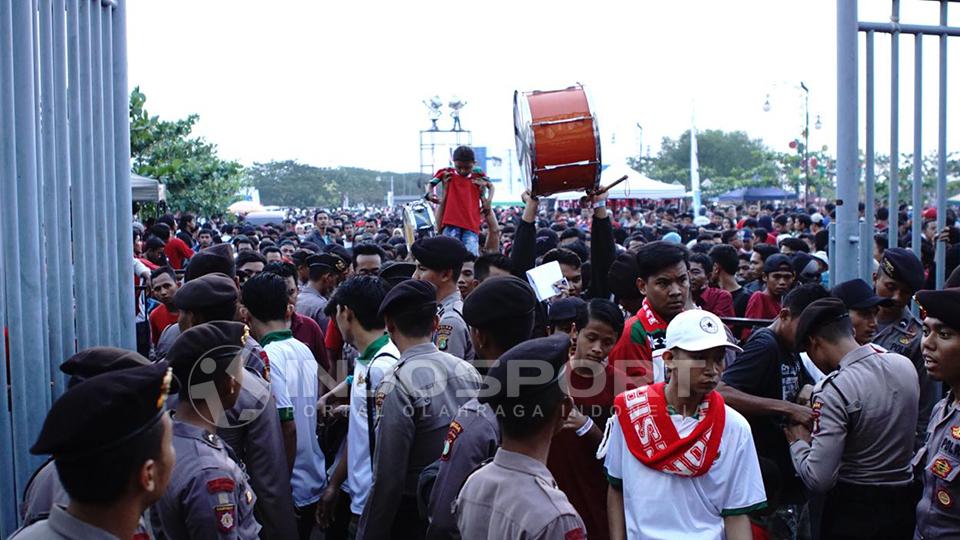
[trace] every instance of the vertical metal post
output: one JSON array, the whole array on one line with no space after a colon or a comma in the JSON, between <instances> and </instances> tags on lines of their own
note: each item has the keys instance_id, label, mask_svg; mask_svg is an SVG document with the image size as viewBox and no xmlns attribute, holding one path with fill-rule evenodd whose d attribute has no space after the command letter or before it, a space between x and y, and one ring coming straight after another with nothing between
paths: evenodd
<instances>
[{"instance_id":1,"label":"vertical metal post","mask_svg":"<svg viewBox=\"0 0 960 540\"><path fill-rule=\"evenodd\" d=\"M96 201L107 201L105 169L105 148L107 144L104 133L103 54L101 23L102 19L102 7L99 1L94 0L89 7L91 76L92 87L91 91L92 123L93 130L92 151L94 165L92 180L94 186L93 195ZM98 298L96 323L99 346L110 344L109 328L114 324L114 309L110 292L112 288L111 273L108 260L106 264L100 265L99 275L95 285ZM108 245L106 226L107 218L105 211L94 212L94 218L92 233L95 239L98 255L102 256Z\"/></svg>"},{"instance_id":2,"label":"vertical metal post","mask_svg":"<svg viewBox=\"0 0 960 540\"><path fill-rule=\"evenodd\" d=\"M891 37L891 104L889 174L888 231L888 248L894 248L898 246L899 236L899 107L899 34L897 30L899 23L899 0L892 0L892 6L891 21L894 27Z\"/></svg>"},{"instance_id":3,"label":"vertical metal post","mask_svg":"<svg viewBox=\"0 0 960 540\"><path fill-rule=\"evenodd\" d=\"M81 204L90 210L83 213L84 219L79 228L75 228L75 236L81 236L84 240L76 260L85 265L84 282L77 285L87 291L90 310L86 319L82 321L87 328L88 342L79 344L81 349L103 343L98 320L102 320L100 286L95 261L98 255L96 239L97 217L93 211L97 206L95 192L96 188L97 160L95 156L95 131L93 113L93 73L91 60L93 45L91 29L92 6L90 0L78 0L80 39L79 61L80 114L83 131L79 142L84 155L83 164L83 182L79 201L74 201L74 205Z\"/></svg>"},{"instance_id":4,"label":"vertical metal post","mask_svg":"<svg viewBox=\"0 0 960 540\"><path fill-rule=\"evenodd\" d=\"M869 283L872 277L872 260L875 207L875 170L874 125L875 121L874 102L874 32L870 31L866 33L866 74L865 81L866 93L865 98L866 102L865 117L866 126L865 133L865 204L864 221L861 228L860 241L860 258L859 277Z\"/></svg>"},{"instance_id":5,"label":"vertical metal post","mask_svg":"<svg viewBox=\"0 0 960 540\"><path fill-rule=\"evenodd\" d=\"M922 258L921 241L922 209L922 183L923 179L922 168L923 157L922 152L922 50L923 38L922 34L915 34L915 52L914 109L913 171L912 200L911 229L911 243L912 249L918 258Z\"/></svg>"},{"instance_id":6,"label":"vertical metal post","mask_svg":"<svg viewBox=\"0 0 960 540\"><path fill-rule=\"evenodd\" d=\"M850 246L858 235L858 85L858 25L856 0L837 0L837 106L838 110L837 155L837 194L836 263L831 273L837 283L854 278L857 274L857 250Z\"/></svg>"},{"instance_id":7,"label":"vertical metal post","mask_svg":"<svg viewBox=\"0 0 960 540\"><path fill-rule=\"evenodd\" d=\"M827 225L828 235L828 263L829 267L828 282L828 287L832 289L837 283L835 267L837 258L836 251L836 222L832 222Z\"/></svg>"},{"instance_id":8,"label":"vertical metal post","mask_svg":"<svg viewBox=\"0 0 960 540\"><path fill-rule=\"evenodd\" d=\"M90 239L84 228L87 212L93 210L85 205L84 192L86 184L86 160L89 156L84 152L83 141L86 131L83 112L83 98L81 90L81 44L83 40L80 28L80 21L84 12L80 11L84 1L70 0L66 5L67 25L67 68L69 148L71 218L72 238L72 260L74 264L74 276L73 287L76 299L76 337L79 350L89 346L93 341L88 322L92 319L92 291L87 288L89 262L85 256L84 246Z\"/></svg>"},{"instance_id":9,"label":"vertical metal post","mask_svg":"<svg viewBox=\"0 0 960 540\"><path fill-rule=\"evenodd\" d=\"M938 235L943 229L946 223L946 168L947 144L947 37L944 33L939 38L939 93L938 116L938 156L936 200L937 215L936 219ZM940 289L944 286L946 267L946 246L944 242L935 241L935 288ZM947 8L949 3L945 0L940 1L940 26L947 27Z\"/></svg>"},{"instance_id":10,"label":"vertical metal post","mask_svg":"<svg viewBox=\"0 0 960 540\"><path fill-rule=\"evenodd\" d=\"M101 116L103 120L103 185L105 200L109 202L104 210L104 228L105 242L102 247L108 270L105 274L104 290L107 298L107 307L111 317L104 322L108 325L105 329L107 337L106 343L113 345L118 344L120 336L120 292L118 274L117 244L118 240L116 221L117 212L116 197L114 132L113 81L112 66L113 62L112 47L112 6L98 4L97 14L100 20L101 40L101 70L100 74L101 88Z\"/></svg>"},{"instance_id":11,"label":"vertical metal post","mask_svg":"<svg viewBox=\"0 0 960 540\"><path fill-rule=\"evenodd\" d=\"M120 335L118 345L132 350L136 350L136 340L132 258L132 196L130 182L130 162L129 99L127 69L126 10L127 0L119 0L113 11L113 64L112 69L113 77L114 137L113 146L115 154L113 166L115 171L117 212L116 223L118 234L117 252L118 256L118 284L117 289L120 295Z\"/></svg>"}]
</instances>

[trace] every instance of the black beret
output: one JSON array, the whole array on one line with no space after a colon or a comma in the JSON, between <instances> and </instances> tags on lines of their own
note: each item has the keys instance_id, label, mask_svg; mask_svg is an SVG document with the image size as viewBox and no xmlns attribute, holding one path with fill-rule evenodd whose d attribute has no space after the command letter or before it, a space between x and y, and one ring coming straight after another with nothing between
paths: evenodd
<instances>
[{"instance_id":1,"label":"black beret","mask_svg":"<svg viewBox=\"0 0 960 540\"><path fill-rule=\"evenodd\" d=\"M466 260L469 253L460 240L445 236L437 236L433 237L422 238L413 243L411 247L411 252L418 263L433 270L440 271L452 269L460 265Z\"/></svg>"},{"instance_id":2,"label":"black beret","mask_svg":"<svg viewBox=\"0 0 960 540\"><path fill-rule=\"evenodd\" d=\"M215 370L211 369L193 370L198 362L209 358L217 362L232 360L244 350L248 333L245 324L233 321L213 321L192 327L179 335L169 349L166 358L180 384L191 385L211 379ZM236 366L242 367L245 363L239 362Z\"/></svg>"},{"instance_id":3,"label":"black beret","mask_svg":"<svg viewBox=\"0 0 960 540\"><path fill-rule=\"evenodd\" d=\"M339 244L333 243L334 244L329 244L324 247L324 252L326 253L333 254L339 257L344 261L352 261L352 256L351 251L347 249Z\"/></svg>"},{"instance_id":4,"label":"black beret","mask_svg":"<svg viewBox=\"0 0 960 540\"><path fill-rule=\"evenodd\" d=\"M386 295L381 303L378 313L379 317L417 310L429 305L436 307L436 288L432 283L422 280L408 279L394 286Z\"/></svg>"},{"instance_id":5,"label":"black beret","mask_svg":"<svg viewBox=\"0 0 960 540\"><path fill-rule=\"evenodd\" d=\"M548 317L549 322L565 321L577 319L578 315L585 312L588 304L582 299L578 297L567 297L554 301L550 306Z\"/></svg>"},{"instance_id":6,"label":"black beret","mask_svg":"<svg viewBox=\"0 0 960 540\"><path fill-rule=\"evenodd\" d=\"M939 320L948 327L960 330L960 295L960 288L949 288L941 290L923 290L916 293L915 299L919 306L923 316L935 318Z\"/></svg>"},{"instance_id":7,"label":"black beret","mask_svg":"<svg viewBox=\"0 0 960 540\"><path fill-rule=\"evenodd\" d=\"M150 361L136 352L113 347L91 347L78 352L62 363L59 367L60 371L71 377L67 385L71 387L87 379L105 373L137 366L149 365Z\"/></svg>"},{"instance_id":8,"label":"black beret","mask_svg":"<svg viewBox=\"0 0 960 540\"><path fill-rule=\"evenodd\" d=\"M205 308L222 305L237 301L238 295L237 287L234 280L223 274L217 273L204 275L187 282L174 294L173 303L179 310L194 311Z\"/></svg>"},{"instance_id":9,"label":"black beret","mask_svg":"<svg viewBox=\"0 0 960 540\"><path fill-rule=\"evenodd\" d=\"M346 270L347 266L346 262L337 255L330 253L325 253L318 255L312 255L305 260L311 270L317 269L321 274L325 273L342 272Z\"/></svg>"},{"instance_id":10,"label":"black beret","mask_svg":"<svg viewBox=\"0 0 960 540\"><path fill-rule=\"evenodd\" d=\"M230 244L222 243L208 247L196 254L190 260L184 272L184 281L187 282L207 274L216 273L220 273L232 278L236 276L236 265L235 265L233 248Z\"/></svg>"},{"instance_id":11,"label":"black beret","mask_svg":"<svg viewBox=\"0 0 960 540\"><path fill-rule=\"evenodd\" d=\"M777 253L768 257L764 263L763 270L764 273L770 273L778 271L788 271L796 273L791 262L791 259L785 255Z\"/></svg>"},{"instance_id":12,"label":"black beret","mask_svg":"<svg viewBox=\"0 0 960 540\"><path fill-rule=\"evenodd\" d=\"M403 281L411 278L416 269L416 265L408 262L395 262L389 261L382 266L379 274L381 278L387 281L391 287Z\"/></svg>"},{"instance_id":13,"label":"black beret","mask_svg":"<svg viewBox=\"0 0 960 540\"><path fill-rule=\"evenodd\" d=\"M629 252L625 252L618 255L610 267L608 274L608 285L611 292L619 299L639 299L641 295L637 287L636 282L639 275L639 271L635 254Z\"/></svg>"},{"instance_id":14,"label":"black beret","mask_svg":"<svg viewBox=\"0 0 960 540\"><path fill-rule=\"evenodd\" d=\"M889 307L894 303L892 299L888 298L883 298L877 295L872 287L864 280L857 278L838 284L832 289L831 294L835 297L840 299L848 309L859 310L869 309L878 306Z\"/></svg>"},{"instance_id":15,"label":"black beret","mask_svg":"<svg viewBox=\"0 0 960 540\"><path fill-rule=\"evenodd\" d=\"M471 326L483 327L497 321L516 319L532 315L536 307L537 299L531 287L524 281L512 276L500 276L484 280L477 288L472 291L463 304L463 319Z\"/></svg>"},{"instance_id":16,"label":"black beret","mask_svg":"<svg viewBox=\"0 0 960 540\"><path fill-rule=\"evenodd\" d=\"M489 404L493 407L503 406L506 414L510 415L513 404L542 405L561 399L563 392L560 383L561 370L569 358L570 337L562 334L552 336L528 340L513 347L503 354L486 374L484 385L479 397L480 402ZM521 362L511 368L510 362ZM491 396L490 388L497 390ZM515 377L512 381L508 377Z\"/></svg>"},{"instance_id":17,"label":"black beret","mask_svg":"<svg viewBox=\"0 0 960 540\"><path fill-rule=\"evenodd\" d=\"M905 284L914 291L920 290L923 286L925 273L921 262L914 252L904 248L888 248L884 253L880 261L880 267L890 278Z\"/></svg>"},{"instance_id":18,"label":"black beret","mask_svg":"<svg viewBox=\"0 0 960 540\"><path fill-rule=\"evenodd\" d=\"M48 413L36 443L29 449L34 455L52 454L55 458L90 456L122 445L148 429L161 419L172 378L167 363L162 361L154 364L109 372L88 379L67 390L53 405Z\"/></svg>"},{"instance_id":19,"label":"black beret","mask_svg":"<svg viewBox=\"0 0 960 540\"><path fill-rule=\"evenodd\" d=\"M797 323L795 334L795 352L804 352L807 348L809 337L814 334L818 329L835 321L849 317L848 309L839 298L827 297L815 301L808 305L802 312Z\"/></svg>"}]
</instances>

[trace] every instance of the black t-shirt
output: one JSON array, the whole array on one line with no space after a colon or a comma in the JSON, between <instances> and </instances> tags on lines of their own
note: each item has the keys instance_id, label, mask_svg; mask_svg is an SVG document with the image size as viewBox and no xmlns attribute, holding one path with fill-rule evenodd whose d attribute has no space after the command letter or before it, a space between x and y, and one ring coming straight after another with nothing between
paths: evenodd
<instances>
[{"instance_id":1,"label":"black t-shirt","mask_svg":"<svg viewBox=\"0 0 960 540\"><path fill-rule=\"evenodd\" d=\"M794 402L801 386L812 382L803 367L799 355L782 347L772 330L761 327L753 332L734 362L725 368L722 378L725 384L755 396ZM798 487L799 479L796 475L790 458L788 445L782 427L783 417L768 415L745 415L751 426L758 455L773 461L780 467L782 480L788 488Z\"/></svg>"},{"instance_id":2,"label":"black t-shirt","mask_svg":"<svg viewBox=\"0 0 960 540\"><path fill-rule=\"evenodd\" d=\"M738 289L731 292L733 303L734 312L736 317L744 317L746 308L751 294L747 292L743 286Z\"/></svg>"}]
</instances>

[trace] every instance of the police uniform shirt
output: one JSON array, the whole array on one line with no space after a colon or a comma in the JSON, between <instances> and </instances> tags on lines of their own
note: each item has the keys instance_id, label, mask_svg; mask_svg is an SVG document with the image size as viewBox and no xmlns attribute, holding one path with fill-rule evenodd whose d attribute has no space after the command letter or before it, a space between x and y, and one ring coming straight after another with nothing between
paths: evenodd
<instances>
[{"instance_id":1,"label":"police uniform shirt","mask_svg":"<svg viewBox=\"0 0 960 540\"><path fill-rule=\"evenodd\" d=\"M465 483L455 503L456 520L460 535L464 540L500 538L551 539L581 539L586 538L583 522L544 464L526 455L505 450L501 448L497 452L492 462L472 474Z\"/></svg>"},{"instance_id":2,"label":"police uniform shirt","mask_svg":"<svg viewBox=\"0 0 960 540\"><path fill-rule=\"evenodd\" d=\"M500 444L500 431L496 415L488 404L482 404L475 398L465 403L458 412L456 417L449 427L439 459L439 466L430 496L428 507L430 522L427 532L427 539L457 538L457 524L452 505L467 477L483 463L494 456Z\"/></svg>"},{"instance_id":3,"label":"police uniform shirt","mask_svg":"<svg viewBox=\"0 0 960 540\"><path fill-rule=\"evenodd\" d=\"M818 493L828 492L837 482L877 486L902 486L912 481L910 462L912 456L919 390L915 371L909 360L898 354L886 353L868 343L851 351L842 358L838 369L815 385L812 401L815 416L811 444L799 439L790 445L790 451L794 466L807 488Z\"/></svg>"},{"instance_id":4,"label":"police uniform shirt","mask_svg":"<svg viewBox=\"0 0 960 540\"><path fill-rule=\"evenodd\" d=\"M922 467L923 493L917 508L917 520L915 538L922 539L928 538L933 539L960 538L960 404L951 392L934 407L927 433L926 443L914 460L914 466Z\"/></svg>"},{"instance_id":5,"label":"police uniform shirt","mask_svg":"<svg viewBox=\"0 0 960 540\"><path fill-rule=\"evenodd\" d=\"M219 539L223 538L250 539L258 538L261 527L255 519L253 510L256 497L247 482L246 476L231 456L227 446L215 435L195 426L174 419L173 442L177 458L166 492L156 505L166 537L172 540L189 539Z\"/></svg>"},{"instance_id":6,"label":"police uniform shirt","mask_svg":"<svg viewBox=\"0 0 960 540\"><path fill-rule=\"evenodd\" d=\"M923 436L926 431L933 405L937 402L940 396L939 383L929 377L923 363L921 351L922 329L922 323L909 309L905 308L899 318L894 322L884 325L878 325L878 330L873 342L888 351L899 354L909 359L914 365L918 378L920 391L917 423L915 429L916 436L915 449L919 448L923 442Z\"/></svg>"},{"instance_id":7,"label":"police uniform shirt","mask_svg":"<svg viewBox=\"0 0 960 540\"><path fill-rule=\"evenodd\" d=\"M432 342L412 346L404 351L394 368L383 380L375 393L375 404L379 410L375 446L373 484L358 527L357 538L388 538L402 499L415 502L420 472L440 456L449 426L462 404L477 394L481 383L480 375L473 366L463 360L438 350Z\"/></svg>"},{"instance_id":8,"label":"police uniform shirt","mask_svg":"<svg viewBox=\"0 0 960 540\"><path fill-rule=\"evenodd\" d=\"M66 506L69 502L69 497L62 487L54 462L50 460L35 473L28 483L24 493L24 501L22 506L21 519L25 526L48 517L54 506L59 505Z\"/></svg>"},{"instance_id":9,"label":"police uniform shirt","mask_svg":"<svg viewBox=\"0 0 960 540\"><path fill-rule=\"evenodd\" d=\"M441 301L438 313L439 317L439 326L435 336L434 342L439 350L469 362L475 360L475 352L470 337L469 328L463 318L463 302L460 290L456 290Z\"/></svg>"},{"instance_id":10,"label":"police uniform shirt","mask_svg":"<svg viewBox=\"0 0 960 540\"><path fill-rule=\"evenodd\" d=\"M122 540L104 530L87 523L69 514L63 505L54 505L50 512L49 517L21 530L9 538L12 540Z\"/></svg>"},{"instance_id":11,"label":"police uniform shirt","mask_svg":"<svg viewBox=\"0 0 960 540\"><path fill-rule=\"evenodd\" d=\"M321 329L326 329L328 324L328 318L324 313L324 309L328 303L328 299L322 295L312 286L309 284L302 289L298 295L295 308L297 313L311 318L319 325Z\"/></svg>"}]
</instances>

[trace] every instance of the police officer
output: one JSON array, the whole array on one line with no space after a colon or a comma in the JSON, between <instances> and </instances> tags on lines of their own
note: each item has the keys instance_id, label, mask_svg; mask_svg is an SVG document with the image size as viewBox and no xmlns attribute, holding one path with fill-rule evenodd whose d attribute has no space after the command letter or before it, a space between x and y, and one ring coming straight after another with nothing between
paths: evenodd
<instances>
[{"instance_id":1,"label":"police officer","mask_svg":"<svg viewBox=\"0 0 960 540\"><path fill-rule=\"evenodd\" d=\"M877 316L878 331L872 342L887 350L904 356L911 360L917 373L920 388L918 421L916 428L915 449L922 445L924 436L933 406L940 397L939 384L928 376L923 364L920 348L922 336L922 323L909 309L910 301L916 291L920 290L924 282L924 270L921 262L912 251L902 248L892 248L885 251L880 261L878 270L874 275L874 286L878 297L891 299L894 303L887 307L881 306Z\"/></svg>"},{"instance_id":2,"label":"police officer","mask_svg":"<svg viewBox=\"0 0 960 540\"><path fill-rule=\"evenodd\" d=\"M224 424L216 425L216 434L231 447L239 461L244 464L251 486L258 497L255 512L258 521L263 527L262 536L266 538L292 538L296 536L296 526L289 470L284 449L279 416L275 414L259 414L264 411L274 411L276 407L269 380L269 371L263 360L262 348L246 333L242 359L247 372L235 405L227 410ZM185 283L177 292L173 300L180 314L179 328L183 331L206 322L217 321L232 321L235 316L238 294L234 280L221 272L197 276Z\"/></svg>"},{"instance_id":3,"label":"police officer","mask_svg":"<svg viewBox=\"0 0 960 540\"><path fill-rule=\"evenodd\" d=\"M437 300L440 304L439 317L439 325L433 340L438 349L469 362L475 358L475 353L467 325L463 318L463 301L457 285L462 265L469 253L460 241L452 237L438 236L418 240L411 246L411 252L417 262L417 269L413 277L420 280L427 280L437 288Z\"/></svg>"},{"instance_id":4,"label":"police officer","mask_svg":"<svg viewBox=\"0 0 960 540\"><path fill-rule=\"evenodd\" d=\"M170 441L172 426L164 405L172 377L165 362L119 370L93 377L70 388L54 403L44 422L39 438L30 451L36 455L52 454L63 488L69 496L68 505L54 504L48 518L34 523L13 536L18 540L56 540L60 539L105 540L134 537L141 514L165 493L176 458Z\"/></svg>"},{"instance_id":5,"label":"police officer","mask_svg":"<svg viewBox=\"0 0 960 540\"><path fill-rule=\"evenodd\" d=\"M922 348L924 362L930 377L949 387L948 395L935 405L926 434L926 441L914 460L914 465L922 467L923 491L917 510L917 522L915 538L960 539L960 407L957 400L960 395L960 289L953 288L937 291L920 291L915 296L924 316Z\"/></svg>"},{"instance_id":6,"label":"police officer","mask_svg":"<svg viewBox=\"0 0 960 540\"><path fill-rule=\"evenodd\" d=\"M468 475L483 462L493 457L500 443L500 432L496 416L490 406L474 398L464 404L449 427L435 471L435 479L428 493L423 493L424 483L430 481L421 474L421 495L429 501L427 505L430 521L427 535L428 539L457 538L457 522L451 510L451 505ZM533 330L537 300L533 291L527 283L513 276L486 278L464 301L464 317L470 323L472 341L476 344L478 357L490 361L476 362L482 370L508 350L518 344L530 339Z\"/></svg>"},{"instance_id":7,"label":"police officer","mask_svg":"<svg viewBox=\"0 0 960 540\"><path fill-rule=\"evenodd\" d=\"M239 353L244 345L245 324L230 321L214 321L190 328L179 337L169 351L168 359L179 384L179 400L174 414L173 443L179 458L166 492L156 505L166 536L172 540L183 539L221 538L258 539L261 528L253 513L256 498L230 447L214 434L217 425L226 422L224 412L236 404L245 374Z\"/></svg>"},{"instance_id":8,"label":"police officer","mask_svg":"<svg viewBox=\"0 0 960 540\"><path fill-rule=\"evenodd\" d=\"M811 359L827 376L816 384L812 398L814 421L812 432L802 425L792 425L785 430L794 467L808 489L815 493L826 493L819 538L908 538L914 526L911 461L918 400L916 372L909 360L899 354L886 352L871 344L857 345L847 308L839 298L825 298L811 303L802 313L797 324L795 346L798 352L806 351Z\"/></svg>"},{"instance_id":9,"label":"police officer","mask_svg":"<svg viewBox=\"0 0 960 540\"><path fill-rule=\"evenodd\" d=\"M373 465L373 484L358 526L357 539L387 538L394 534L398 537L415 539L424 537L427 523L420 518L416 497L419 476L422 470L439 457L450 422L464 402L476 395L481 379L475 368L463 360L438 350L430 339L437 329L436 301L437 290L429 281L407 280L393 287L382 300L379 313L384 319L390 338L401 354L399 360L377 388L374 399L375 407L379 410Z\"/></svg>"},{"instance_id":10,"label":"police officer","mask_svg":"<svg viewBox=\"0 0 960 540\"><path fill-rule=\"evenodd\" d=\"M568 358L570 342L568 336L556 335L527 341L507 351L487 375L484 387L498 390L492 395L481 395L481 401L488 403L497 414L502 435L502 447L497 450L492 462L482 467L467 479L454 505L460 535L464 540L498 538L585 538L584 523L557 484L545 464L553 436L562 428L566 416L573 407L572 399L564 394L560 382L562 368ZM516 369L510 366L512 361L526 362ZM528 365L529 360L543 361L538 365ZM510 382L508 376L518 377Z\"/></svg>"}]
</instances>

